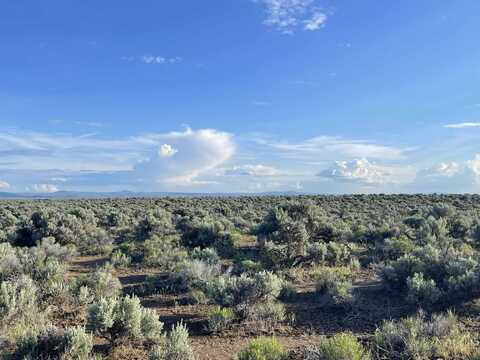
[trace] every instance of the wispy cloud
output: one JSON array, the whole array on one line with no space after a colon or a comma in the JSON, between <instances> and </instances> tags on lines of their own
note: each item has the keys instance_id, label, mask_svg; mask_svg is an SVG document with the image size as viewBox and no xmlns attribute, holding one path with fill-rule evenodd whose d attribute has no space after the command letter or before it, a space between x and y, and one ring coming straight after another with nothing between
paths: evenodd
<instances>
[{"instance_id":1,"label":"wispy cloud","mask_svg":"<svg viewBox=\"0 0 480 360\"><path fill-rule=\"evenodd\" d=\"M270 176L275 176L280 175L280 171L274 167L260 164L254 165L249 164L245 165L235 166L234 167L225 171L225 175L253 176L257 177Z\"/></svg>"},{"instance_id":2,"label":"wispy cloud","mask_svg":"<svg viewBox=\"0 0 480 360\"><path fill-rule=\"evenodd\" d=\"M161 56L160 56L145 55L141 57L141 61L146 64L161 64L159 65L168 64L174 64L182 61L183 60L179 57L173 57L169 58Z\"/></svg>"},{"instance_id":3,"label":"wispy cloud","mask_svg":"<svg viewBox=\"0 0 480 360\"><path fill-rule=\"evenodd\" d=\"M168 57L156 55L152 55L148 54L147 55L137 56L123 56L122 59L123 60L127 62L139 62L150 65L166 65L170 64L171 65L179 63L183 61L184 60L180 57L176 56L177 57Z\"/></svg>"},{"instance_id":4,"label":"wispy cloud","mask_svg":"<svg viewBox=\"0 0 480 360\"><path fill-rule=\"evenodd\" d=\"M295 143L277 140L260 136L255 138L258 143L269 146L282 152L284 156L291 158L304 159L314 159L318 160L327 159L340 155L347 158L368 158L390 160L399 160L404 158L409 149L395 147L377 144L363 140L345 139L345 138L329 136L319 136Z\"/></svg>"},{"instance_id":5,"label":"wispy cloud","mask_svg":"<svg viewBox=\"0 0 480 360\"><path fill-rule=\"evenodd\" d=\"M315 11L312 15L313 16L309 19L303 21L305 30L314 31L319 29L324 26L327 20L327 15L319 11Z\"/></svg>"},{"instance_id":6,"label":"wispy cloud","mask_svg":"<svg viewBox=\"0 0 480 360\"><path fill-rule=\"evenodd\" d=\"M263 5L266 12L266 18L264 22L267 25L273 27L283 33L288 34L293 34L296 29L301 28L308 31L314 31L324 26L328 17L326 13L321 10L316 0L252 0Z\"/></svg>"},{"instance_id":7,"label":"wispy cloud","mask_svg":"<svg viewBox=\"0 0 480 360\"><path fill-rule=\"evenodd\" d=\"M267 101L255 101L254 100L253 105L258 106L267 106L271 105L271 103Z\"/></svg>"},{"instance_id":8,"label":"wispy cloud","mask_svg":"<svg viewBox=\"0 0 480 360\"><path fill-rule=\"evenodd\" d=\"M0 189L6 189L10 188L10 184L8 182L0 180Z\"/></svg>"},{"instance_id":9,"label":"wispy cloud","mask_svg":"<svg viewBox=\"0 0 480 360\"><path fill-rule=\"evenodd\" d=\"M465 128L480 127L480 122L465 122L461 123L455 123L444 125L445 128L457 128L455 129L461 128Z\"/></svg>"}]
</instances>

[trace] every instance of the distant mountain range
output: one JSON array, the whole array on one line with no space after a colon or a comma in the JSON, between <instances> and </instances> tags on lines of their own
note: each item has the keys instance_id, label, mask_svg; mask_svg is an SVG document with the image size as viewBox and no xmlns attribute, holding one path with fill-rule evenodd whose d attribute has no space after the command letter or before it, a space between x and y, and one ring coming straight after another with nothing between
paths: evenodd
<instances>
[{"instance_id":1,"label":"distant mountain range","mask_svg":"<svg viewBox=\"0 0 480 360\"><path fill-rule=\"evenodd\" d=\"M22 193L0 192L0 199L84 199L95 199L118 198L150 198L173 197L202 197L253 196L289 196L300 195L303 193L291 192L275 192L253 193L194 193L172 192L133 192L129 191L109 192L88 192L66 191L57 191L59 192L45 193Z\"/></svg>"}]
</instances>

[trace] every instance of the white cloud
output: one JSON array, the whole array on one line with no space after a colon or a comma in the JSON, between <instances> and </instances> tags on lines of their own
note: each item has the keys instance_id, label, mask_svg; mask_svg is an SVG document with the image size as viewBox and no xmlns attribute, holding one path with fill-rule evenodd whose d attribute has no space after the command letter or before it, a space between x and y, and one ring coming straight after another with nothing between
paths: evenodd
<instances>
[{"instance_id":1,"label":"white cloud","mask_svg":"<svg viewBox=\"0 0 480 360\"><path fill-rule=\"evenodd\" d=\"M316 11L312 16L311 19L305 20L304 21L304 29L306 30L313 31L317 30L325 25L327 18L327 17L324 13Z\"/></svg>"},{"instance_id":2,"label":"white cloud","mask_svg":"<svg viewBox=\"0 0 480 360\"><path fill-rule=\"evenodd\" d=\"M59 190L56 185L50 184L35 184L32 186L32 190L35 192L42 193L51 193L59 191Z\"/></svg>"},{"instance_id":3,"label":"white cloud","mask_svg":"<svg viewBox=\"0 0 480 360\"><path fill-rule=\"evenodd\" d=\"M171 145L167 144L164 144L160 146L159 153L158 153L160 157L170 157L175 155L178 151L178 150L173 148Z\"/></svg>"},{"instance_id":4,"label":"white cloud","mask_svg":"<svg viewBox=\"0 0 480 360\"><path fill-rule=\"evenodd\" d=\"M466 162L467 168L475 174L475 176L480 177L480 154L477 154L473 159Z\"/></svg>"},{"instance_id":5,"label":"white cloud","mask_svg":"<svg viewBox=\"0 0 480 360\"><path fill-rule=\"evenodd\" d=\"M312 158L317 160L322 158L330 160L340 155L349 158L368 158L388 160L396 160L403 159L406 152L410 149L404 149L390 146L380 145L361 140L346 139L338 137L324 136L319 136L297 143L281 142L273 140L267 138L257 137L256 141L261 144L270 146L278 150L282 151L284 155L290 158L303 159L307 159Z\"/></svg>"},{"instance_id":6,"label":"white cloud","mask_svg":"<svg viewBox=\"0 0 480 360\"><path fill-rule=\"evenodd\" d=\"M267 16L266 20L264 21L266 25L271 26L286 34L292 34L296 28L303 24L303 30L315 31L324 25L327 19L327 15L320 10L316 0L253 0L262 4L265 8Z\"/></svg>"},{"instance_id":7,"label":"white cloud","mask_svg":"<svg viewBox=\"0 0 480 360\"><path fill-rule=\"evenodd\" d=\"M161 64L159 65L166 64L174 64L180 62L182 59L179 57L173 57L169 58L161 56L144 55L140 57L141 62L145 63L146 64Z\"/></svg>"},{"instance_id":8,"label":"white cloud","mask_svg":"<svg viewBox=\"0 0 480 360\"><path fill-rule=\"evenodd\" d=\"M460 165L456 162L442 162L436 166L431 169L430 168L429 175L432 176L442 176L451 177L459 173L462 169Z\"/></svg>"},{"instance_id":9,"label":"white cloud","mask_svg":"<svg viewBox=\"0 0 480 360\"><path fill-rule=\"evenodd\" d=\"M213 129L187 130L180 132L157 133L120 139L105 139L95 135L88 137L65 134L49 134L26 132L0 132L0 151L2 155L0 170L14 173L27 172L32 174L38 174L36 182L40 184L50 182L57 183L62 182L57 175L44 176L45 173L66 174L74 187L75 179L91 182L86 178L98 179L101 175L104 183L113 182L146 188L158 188L158 183L168 184L168 186L195 184L205 184L205 180L198 177L221 165L235 153L233 135ZM105 179L109 176L109 182ZM216 181L212 179L209 183Z\"/></svg>"},{"instance_id":10,"label":"white cloud","mask_svg":"<svg viewBox=\"0 0 480 360\"><path fill-rule=\"evenodd\" d=\"M8 182L0 180L0 189L6 189L10 188L10 184Z\"/></svg>"},{"instance_id":11,"label":"white cloud","mask_svg":"<svg viewBox=\"0 0 480 360\"><path fill-rule=\"evenodd\" d=\"M187 129L183 132L173 132L165 134L153 134L144 136L138 139L144 143L157 144L167 140L172 149L179 149L175 156L163 157L158 153L135 166L135 173L140 177L152 180L158 183L180 186L206 184L205 180L197 179L202 175L215 168L221 165L226 161L231 158L235 151L235 147L231 134L212 129L195 130Z\"/></svg>"},{"instance_id":12,"label":"white cloud","mask_svg":"<svg viewBox=\"0 0 480 360\"><path fill-rule=\"evenodd\" d=\"M461 123L455 123L444 125L445 128L456 128L454 129L461 128L465 128L480 127L480 122L465 122Z\"/></svg>"},{"instance_id":13,"label":"white cloud","mask_svg":"<svg viewBox=\"0 0 480 360\"><path fill-rule=\"evenodd\" d=\"M231 169L229 169L224 173L227 175L253 176L259 177L264 176L275 176L280 174L279 170L273 167L260 164L256 165L251 165L247 164L247 165L236 166Z\"/></svg>"},{"instance_id":14,"label":"white cloud","mask_svg":"<svg viewBox=\"0 0 480 360\"><path fill-rule=\"evenodd\" d=\"M56 182L61 182L63 183L68 181L68 179L63 177L53 177L49 179L51 180L49 181Z\"/></svg>"},{"instance_id":15,"label":"white cloud","mask_svg":"<svg viewBox=\"0 0 480 360\"><path fill-rule=\"evenodd\" d=\"M392 184L405 184L413 182L415 178L415 170L410 167L405 167L387 166L374 164L365 159L357 159L352 161L337 161L334 166L321 172L319 176L334 180L345 181L350 181L370 185L379 184L377 185Z\"/></svg>"}]
</instances>

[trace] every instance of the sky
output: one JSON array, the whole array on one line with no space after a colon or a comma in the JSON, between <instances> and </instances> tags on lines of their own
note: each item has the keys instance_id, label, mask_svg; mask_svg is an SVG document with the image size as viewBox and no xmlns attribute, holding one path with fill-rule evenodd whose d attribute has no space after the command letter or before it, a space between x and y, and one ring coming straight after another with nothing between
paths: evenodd
<instances>
[{"instance_id":1,"label":"sky","mask_svg":"<svg viewBox=\"0 0 480 360\"><path fill-rule=\"evenodd\" d=\"M136 1L19 0L0 3L0 191L19 192L92 191L259 192L288 191L311 193L400 193L433 192L480 193L480 33L479 0L404 0L400 1L368 0L140 0Z\"/></svg>"}]
</instances>

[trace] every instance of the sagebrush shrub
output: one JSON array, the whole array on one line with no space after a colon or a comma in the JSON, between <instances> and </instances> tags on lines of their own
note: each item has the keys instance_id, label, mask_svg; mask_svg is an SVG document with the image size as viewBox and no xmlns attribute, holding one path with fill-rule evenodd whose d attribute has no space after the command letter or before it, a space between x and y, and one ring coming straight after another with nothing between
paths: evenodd
<instances>
[{"instance_id":1,"label":"sagebrush shrub","mask_svg":"<svg viewBox=\"0 0 480 360\"><path fill-rule=\"evenodd\" d=\"M90 292L90 297L97 300L101 298L114 298L120 295L122 286L118 278L113 273L111 267L105 266L107 267L98 268L94 273L78 277L74 285L74 293L78 296L82 287L87 287ZM82 294L83 299L87 299L87 290L81 290L85 293Z\"/></svg>"},{"instance_id":2,"label":"sagebrush shrub","mask_svg":"<svg viewBox=\"0 0 480 360\"><path fill-rule=\"evenodd\" d=\"M251 341L246 348L240 351L236 356L236 360L286 360L288 357L288 353L278 341L274 338L269 338L261 337Z\"/></svg>"},{"instance_id":3,"label":"sagebrush shrub","mask_svg":"<svg viewBox=\"0 0 480 360\"><path fill-rule=\"evenodd\" d=\"M4 280L8 280L9 278L22 273L22 266L16 252L14 247L8 243L0 243L0 281Z\"/></svg>"},{"instance_id":4,"label":"sagebrush shrub","mask_svg":"<svg viewBox=\"0 0 480 360\"><path fill-rule=\"evenodd\" d=\"M189 343L189 335L187 327L182 323L177 323L168 335L163 344L157 345L153 348L149 355L149 360L196 360L192 349Z\"/></svg>"},{"instance_id":5,"label":"sagebrush shrub","mask_svg":"<svg viewBox=\"0 0 480 360\"><path fill-rule=\"evenodd\" d=\"M121 251L120 250L116 250L111 254L110 259L110 263L116 268L125 268L129 266L131 262L131 257L125 254Z\"/></svg>"},{"instance_id":6,"label":"sagebrush shrub","mask_svg":"<svg viewBox=\"0 0 480 360\"><path fill-rule=\"evenodd\" d=\"M386 356L390 359L424 359L439 358L451 360L456 359L467 359L471 356L476 353L477 346L472 335L464 330L453 313L450 312L445 315L435 315L429 321L421 312L419 315L403 319L397 322L391 321L386 321L375 333L375 343L378 356Z\"/></svg>"},{"instance_id":7,"label":"sagebrush shrub","mask_svg":"<svg viewBox=\"0 0 480 360\"><path fill-rule=\"evenodd\" d=\"M407 278L407 301L413 304L421 304L427 308L431 307L439 300L442 295L441 291L437 287L434 280L426 280L422 273L415 273L413 277Z\"/></svg>"},{"instance_id":8,"label":"sagebrush shrub","mask_svg":"<svg viewBox=\"0 0 480 360\"><path fill-rule=\"evenodd\" d=\"M179 246L179 238L174 236L169 236L163 237L157 236L153 236L144 242L144 263L149 266L156 266L166 271L172 271L181 263L187 259L188 255L187 251Z\"/></svg>"},{"instance_id":9,"label":"sagebrush shrub","mask_svg":"<svg viewBox=\"0 0 480 360\"><path fill-rule=\"evenodd\" d=\"M256 322L262 327L268 330L271 330L277 324L286 320L286 312L285 307L282 303L269 301L271 302L263 302L255 304L249 308L247 316L248 320Z\"/></svg>"},{"instance_id":10,"label":"sagebrush shrub","mask_svg":"<svg viewBox=\"0 0 480 360\"><path fill-rule=\"evenodd\" d=\"M206 248L202 249L200 248L196 248L192 251L191 255L191 259L198 260L206 263L210 265L216 265L219 263L220 259L215 249L211 248Z\"/></svg>"},{"instance_id":11,"label":"sagebrush shrub","mask_svg":"<svg viewBox=\"0 0 480 360\"><path fill-rule=\"evenodd\" d=\"M317 345L310 346L306 349L304 357L305 360L367 360L371 359L370 355L366 349L359 343L356 337L348 333L342 333L322 341Z\"/></svg>"},{"instance_id":12,"label":"sagebrush shrub","mask_svg":"<svg viewBox=\"0 0 480 360\"><path fill-rule=\"evenodd\" d=\"M15 358L28 359L51 359L74 360L87 360L91 359L91 354L93 347L93 340L91 334L86 334L83 327L74 327L68 328L64 331L54 327L50 327L37 334L31 333L20 339L14 355Z\"/></svg>"},{"instance_id":13,"label":"sagebrush shrub","mask_svg":"<svg viewBox=\"0 0 480 360\"><path fill-rule=\"evenodd\" d=\"M118 339L125 339L142 340L154 343L160 342L162 338L163 324L153 310L142 308L139 299L135 296L127 296L119 299L113 298L102 298L98 301L90 306L88 318L88 325L90 329L103 336L111 341Z\"/></svg>"},{"instance_id":14,"label":"sagebrush shrub","mask_svg":"<svg viewBox=\"0 0 480 360\"><path fill-rule=\"evenodd\" d=\"M325 295L329 297L333 302L338 303L342 303L350 301L353 299L352 290L352 285L351 281L347 278L334 271L326 270L329 268L324 268L324 271L319 273L316 277L317 282L316 287L316 291L321 295Z\"/></svg>"},{"instance_id":15,"label":"sagebrush shrub","mask_svg":"<svg viewBox=\"0 0 480 360\"><path fill-rule=\"evenodd\" d=\"M235 315L232 309L228 308L217 307L209 313L208 322L208 328L210 331L215 333L223 331L226 328L232 323L235 318Z\"/></svg>"}]
</instances>

